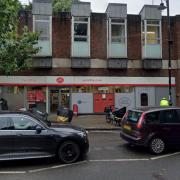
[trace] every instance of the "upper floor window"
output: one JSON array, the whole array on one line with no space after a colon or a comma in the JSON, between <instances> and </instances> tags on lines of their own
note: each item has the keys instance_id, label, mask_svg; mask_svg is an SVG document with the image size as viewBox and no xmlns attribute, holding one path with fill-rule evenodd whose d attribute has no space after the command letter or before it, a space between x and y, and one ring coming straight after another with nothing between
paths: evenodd
<instances>
[{"instance_id":1,"label":"upper floor window","mask_svg":"<svg viewBox=\"0 0 180 180\"><path fill-rule=\"evenodd\" d=\"M49 41L50 39L50 16L40 15L35 15L35 25L34 23L35 27L34 28L35 32L39 32L40 34L39 40L44 41Z\"/></svg>"},{"instance_id":2,"label":"upper floor window","mask_svg":"<svg viewBox=\"0 0 180 180\"><path fill-rule=\"evenodd\" d=\"M119 19L111 19L111 42L114 43L125 43L125 19L121 19L117 18Z\"/></svg>"},{"instance_id":3,"label":"upper floor window","mask_svg":"<svg viewBox=\"0 0 180 180\"><path fill-rule=\"evenodd\" d=\"M144 45L145 43L146 42L146 44L160 44L161 35L160 32L160 26L161 24L159 20L146 20L142 21L142 40ZM146 41L145 40L146 38Z\"/></svg>"},{"instance_id":4,"label":"upper floor window","mask_svg":"<svg viewBox=\"0 0 180 180\"><path fill-rule=\"evenodd\" d=\"M74 41L78 41L87 42L88 40L88 17L74 17Z\"/></svg>"}]
</instances>

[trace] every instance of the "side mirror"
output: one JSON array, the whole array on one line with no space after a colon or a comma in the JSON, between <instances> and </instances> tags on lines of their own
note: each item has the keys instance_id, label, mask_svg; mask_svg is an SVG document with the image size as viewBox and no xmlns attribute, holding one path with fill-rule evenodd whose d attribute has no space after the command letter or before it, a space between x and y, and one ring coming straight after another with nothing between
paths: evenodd
<instances>
[{"instance_id":1,"label":"side mirror","mask_svg":"<svg viewBox=\"0 0 180 180\"><path fill-rule=\"evenodd\" d=\"M37 126L36 129L37 134L40 134L42 130L42 127L41 126Z\"/></svg>"}]
</instances>

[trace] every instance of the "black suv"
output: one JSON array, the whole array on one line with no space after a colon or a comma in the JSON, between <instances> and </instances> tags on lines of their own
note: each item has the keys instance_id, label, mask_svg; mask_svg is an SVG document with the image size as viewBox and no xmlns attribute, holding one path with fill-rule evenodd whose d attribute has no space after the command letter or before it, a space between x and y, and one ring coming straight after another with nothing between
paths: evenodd
<instances>
[{"instance_id":1,"label":"black suv","mask_svg":"<svg viewBox=\"0 0 180 180\"><path fill-rule=\"evenodd\" d=\"M137 145L139 145L149 147L151 152L155 154L159 154L163 152L168 147L176 146L180 146L180 108L176 107L166 107L162 108L153 108L139 109L129 110L124 116L121 123L122 127L122 132L121 130L120 136L125 140L132 144Z\"/></svg>"},{"instance_id":2,"label":"black suv","mask_svg":"<svg viewBox=\"0 0 180 180\"><path fill-rule=\"evenodd\" d=\"M49 127L46 123L32 113L26 111L12 112L4 111L0 113L0 160L24 159L35 158L52 157L54 156L59 158L62 162L67 163L72 163L78 160L80 156L88 152L89 144L88 138L87 134L85 130L81 128L68 125L63 125L53 126Z\"/></svg>"}]
</instances>

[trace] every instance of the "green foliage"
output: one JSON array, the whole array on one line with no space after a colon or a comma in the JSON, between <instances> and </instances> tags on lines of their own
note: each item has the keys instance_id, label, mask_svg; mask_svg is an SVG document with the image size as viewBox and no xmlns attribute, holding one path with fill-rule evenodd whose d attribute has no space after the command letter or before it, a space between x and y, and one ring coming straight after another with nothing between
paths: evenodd
<instances>
[{"instance_id":1,"label":"green foliage","mask_svg":"<svg viewBox=\"0 0 180 180\"><path fill-rule=\"evenodd\" d=\"M20 4L18 0L0 0L0 39L2 35L7 32L12 31L16 29L17 21L18 9L20 8Z\"/></svg>"},{"instance_id":2,"label":"green foliage","mask_svg":"<svg viewBox=\"0 0 180 180\"><path fill-rule=\"evenodd\" d=\"M34 45L36 45L38 40L38 34L30 32L29 32L27 28L24 28L22 35L18 35L18 34L14 32L10 32L5 35L5 37L1 43L0 54L0 68L5 74L9 75L13 73L13 72L17 72L21 70L31 67L30 61L31 63L31 57L39 51L39 48L35 48Z\"/></svg>"},{"instance_id":3,"label":"green foliage","mask_svg":"<svg viewBox=\"0 0 180 180\"><path fill-rule=\"evenodd\" d=\"M17 0L0 0L0 71L1 71L7 75L9 75L15 72L31 67L31 57L37 53L40 49L34 46L38 43L38 38L39 34L28 31L28 29L26 26L23 30L23 32L20 36L17 32L18 18L18 12L21 7L19 1Z\"/></svg>"},{"instance_id":4,"label":"green foliage","mask_svg":"<svg viewBox=\"0 0 180 180\"><path fill-rule=\"evenodd\" d=\"M71 8L71 5L73 0L54 0L53 3L53 11L56 12L63 12L68 11L69 12ZM75 0L78 1L80 0Z\"/></svg>"}]
</instances>

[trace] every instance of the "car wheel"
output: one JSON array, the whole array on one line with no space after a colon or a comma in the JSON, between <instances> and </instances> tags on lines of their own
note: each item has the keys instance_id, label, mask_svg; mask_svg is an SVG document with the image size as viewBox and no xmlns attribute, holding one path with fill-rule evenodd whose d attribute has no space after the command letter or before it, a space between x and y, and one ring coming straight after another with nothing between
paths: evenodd
<instances>
[{"instance_id":1,"label":"car wheel","mask_svg":"<svg viewBox=\"0 0 180 180\"><path fill-rule=\"evenodd\" d=\"M164 152L165 148L165 143L163 139L161 138L155 137L157 138L153 138L150 142L150 146L149 144L150 150L153 154L160 154Z\"/></svg>"},{"instance_id":2,"label":"car wheel","mask_svg":"<svg viewBox=\"0 0 180 180\"><path fill-rule=\"evenodd\" d=\"M59 148L58 153L59 158L61 162L66 163L73 163L77 161L80 155L80 149L78 145L79 144L74 143L76 142L69 141L65 141L67 142L62 143Z\"/></svg>"}]
</instances>

